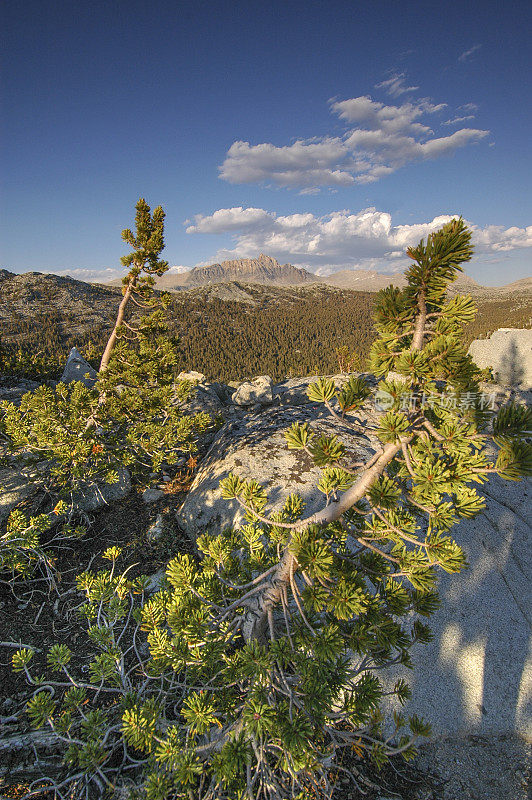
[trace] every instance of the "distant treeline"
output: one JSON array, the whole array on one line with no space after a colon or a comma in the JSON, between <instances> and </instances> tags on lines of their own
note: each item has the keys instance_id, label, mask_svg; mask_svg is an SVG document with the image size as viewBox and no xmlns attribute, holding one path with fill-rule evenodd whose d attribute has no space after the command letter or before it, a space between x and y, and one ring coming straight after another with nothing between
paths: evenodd
<instances>
[{"instance_id":1,"label":"distant treeline","mask_svg":"<svg viewBox=\"0 0 532 800\"><path fill-rule=\"evenodd\" d=\"M286 377L321 372L330 373L339 368L335 348L345 345L358 353L362 361L366 358L373 338L371 316L375 295L368 293L354 293L338 295L307 296L303 295L296 300L268 307L252 306L240 302L212 300L206 303L199 300L180 304L173 326L179 335L184 365L202 371L210 378L220 380L234 380L259 374L269 374L275 381Z\"/></svg>"},{"instance_id":2,"label":"distant treeline","mask_svg":"<svg viewBox=\"0 0 532 800\"><path fill-rule=\"evenodd\" d=\"M528 329L532 327L532 298L528 295L521 296L513 295L506 299L482 299L474 298L478 311L474 320L463 329L468 345L476 338L485 338L500 328L524 328Z\"/></svg>"},{"instance_id":3,"label":"distant treeline","mask_svg":"<svg viewBox=\"0 0 532 800\"><path fill-rule=\"evenodd\" d=\"M297 297L267 302L259 299L257 305L231 300L207 299L200 294L180 295L171 308L170 333L179 336L182 368L199 370L212 380L230 381L267 373L276 381L286 377L316 373L329 374L338 369L337 347L344 346L357 353L362 367L374 337L371 316L376 295L372 292L343 292L300 293ZM4 328L0 348L0 372L34 378L58 378L70 348L76 345L93 365L97 366L112 325L112 314L107 321L80 330L80 319L60 312L46 315L36 313L32 319L11 319ZM528 303L519 303L515 297L499 300L476 300L479 310L476 320L466 328L466 343L489 334L500 327L531 327L531 311Z\"/></svg>"},{"instance_id":4,"label":"distant treeline","mask_svg":"<svg viewBox=\"0 0 532 800\"><path fill-rule=\"evenodd\" d=\"M98 360L113 324L102 325L92 328L88 327L73 334L75 318L55 312L43 314L36 313L35 318L4 321L0 341L0 373L19 375L31 379L58 379L61 375L70 349L76 345L91 362Z\"/></svg>"}]
</instances>

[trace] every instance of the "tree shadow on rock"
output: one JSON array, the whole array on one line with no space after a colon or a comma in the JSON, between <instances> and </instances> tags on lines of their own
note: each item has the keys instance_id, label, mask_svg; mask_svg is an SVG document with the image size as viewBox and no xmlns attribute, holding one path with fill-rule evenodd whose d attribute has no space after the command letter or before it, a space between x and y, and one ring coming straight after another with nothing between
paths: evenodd
<instances>
[{"instance_id":1,"label":"tree shadow on rock","mask_svg":"<svg viewBox=\"0 0 532 800\"><path fill-rule=\"evenodd\" d=\"M401 673L411 685L413 696L406 709L410 713L418 713L432 723L434 735L504 734L514 732L530 736L532 732L532 681L530 588L532 576L529 557L532 532L530 525L530 481L509 483L493 475L486 487L487 508L474 520L464 521L452 531L453 536L466 553L469 567L460 574L442 576L439 585L441 608L428 620L435 639L428 645L419 647L413 652L414 670L395 670L386 677L394 681Z\"/></svg>"},{"instance_id":2,"label":"tree shadow on rock","mask_svg":"<svg viewBox=\"0 0 532 800\"><path fill-rule=\"evenodd\" d=\"M499 382L513 386L518 386L523 383L525 376L525 370L523 366L522 354L519 351L515 341L511 340L506 351L500 360L500 367L498 373Z\"/></svg>"}]
</instances>

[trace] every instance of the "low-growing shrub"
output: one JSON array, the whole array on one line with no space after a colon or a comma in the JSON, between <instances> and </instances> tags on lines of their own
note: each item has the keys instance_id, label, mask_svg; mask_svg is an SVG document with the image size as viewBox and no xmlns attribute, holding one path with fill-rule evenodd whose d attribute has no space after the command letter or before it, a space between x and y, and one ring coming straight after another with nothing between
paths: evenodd
<instances>
[{"instance_id":1,"label":"low-growing shrub","mask_svg":"<svg viewBox=\"0 0 532 800\"><path fill-rule=\"evenodd\" d=\"M64 522L64 514L67 510L66 504L58 503L53 512L29 517L19 509L14 509L7 518L6 530L0 537L0 583L6 584L13 588L15 584L28 579L38 573L51 589L58 591L55 561L54 544L63 543L68 539L79 538L85 534L85 528L80 525L75 526Z\"/></svg>"}]
</instances>

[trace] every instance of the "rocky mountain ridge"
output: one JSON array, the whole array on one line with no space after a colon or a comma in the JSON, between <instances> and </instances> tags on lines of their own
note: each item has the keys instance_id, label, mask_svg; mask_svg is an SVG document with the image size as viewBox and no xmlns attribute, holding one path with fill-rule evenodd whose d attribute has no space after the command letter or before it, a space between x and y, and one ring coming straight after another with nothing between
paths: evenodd
<instances>
[{"instance_id":1,"label":"rocky mountain ridge","mask_svg":"<svg viewBox=\"0 0 532 800\"><path fill-rule=\"evenodd\" d=\"M48 314L70 312L78 317L80 322L87 324L107 320L109 311L116 308L116 304L121 294L120 289L107 285L91 284L66 276L60 276L48 273L32 272L16 274L2 268L0 272L0 323L11 318L26 319L34 319L36 312Z\"/></svg>"},{"instance_id":2,"label":"rocky mountain ridge","mask_svg":"<svg viewBox=\"0 0 532 800\"><path fill-rule=\"evenodd\" d=\"M177 290L195 288L205 285L235 281L243 281L267 285L273 284L278 286L299 285L316 282L317 277L306 270L287 263L282 265L274 258L261 253L257 258L229 260L201 267L195 267L190 271L177 274L170 272L160 278L157 283L158 288Z\"/></svg>"},{"instance_id":3,"label":"rocky mountain ridge","mask_svg":"<svg viewBox=\"0 0 532 800\"><path fill-rule=\"evenodd\" d=\"M406 286L406 280L403 273L380 273L374 270L353 269L355 270L342 270L321 278L323 283L343 289L376 292L392 284L400 288ZM466 273L461 273L451 287L451 291L477 293L485 291L488 287L483 287Z\"/></svg>"},{"instance_id":4,"label":"rocky mountain ridge","mask_svg":"<svg viewBox=\"0 0 532 800\"><path fill-rule=\"evenodd\" d=\"M402 288L406 283L403 273L380 273L374 270L352 269L343 270L324 276L319 276L303 268L294 266L288 263L282 265L274 258L261 253L256 259L251 258L235 259L200 267L195 267L188 271L176 273L170 271L156 281L158 288L173 291L189 290L206 286L239 282L281 287L288 286L306 286L312 284L323 284L341 289L375 292L391 284ZM458 291L481 291L485 288L464 273L458 276L455 286ZM111 283L118 285L121 281L117 279Z\"/></svg>"},{"instance_id":5,"label":"rocky mountain ridge","mask_svg":"<svg viewBox=\"0 0 532 800\"><path fill-rule=\"evenodd\" d=\"M406 281L403 273L380 273L375 270L353 269L340 270L325 276L319 276L303 268L288 264L281 264L274 258L261 253L256 259L234 259L177 273L170 271L157 280L157 288L168 291L180 292L228 284L249 284L273 287L306 287L324 285L338 289L368 292L376 292L389 285L405 287ZM34 271L18 274L0 268L0 291L5 298L11 290L20 300L33 301L52 296L49 291L43 292L43 278L50 286L54 284L55 305L60 306L67 292L72 299L83 300L87 298L88 287L98 288L102 299L106 291L119 292L122 284L121 277L105 283L90 283L66 276ZM452 291L467 292L485 299L521 295L525 298L532 297L532 277L523 278L502 286L483 286L466 273L461 273L451 287ZM235 292L230 289L224 293L233 299Z\"/></svg>"},{"instance_id":6,"label":"rocky mountain ridge","mask_svg":"<svg viewBox=\"0 0 532 800\"><path fill-rule=\"evenodd\" d=\"M341 289L349 289L357 291L376 292L391 284L400 288L407 284L403 272L382 273L375 270L353 269L340 270L324 276L317 275L304 268L294 266L288 263L282 265L274 258L263 253L256 258L235 259L200 267L195 267L188 271L177 273L170 271L157 281L158 288L173 291L183 291L207 286L237 282L275 286L306 286L312 284L322 284ZM501 287L487 287L480 284L466 273L460 273L452 286L451 292L466 292L485 297L494 297L522 292L532 295L532 278L525 278ZM120 279L115 279L111 284L120 285Z\"/></svg>"},{"instance_id":7,"label":"rocky mountain ridge","mask_svg":"<svg viewBox=\"0 0 532 800\"><path fill-rule=\"evenodd\" d=\"M332 370L337 362L334 349L344 344L357 352L362 360L366 357L372 337L372 309L376 296L375 292L341 288L320 282L281 286L243 281L213 283L173 293L169 319L171 332L179 337L184 369L188 363L195 363L213 379L232 379L239 375L267 372L277 379L313 369ZM115 318L121 291L119 287L88 283L68 277L32 272L17 275L2 269L0 273L0 306L1 352L21 348L31 361L32 354L58 363L72 347L86 348L90 342L90 352L96 353L103 347ZM522 280L503 289L474 294L479 313L466 332L467 339L482 338L501 327L532 328L532 281ZM31 377L33 369L25 369L24 375ZM42 374L52 374L50 364Z\"/></svg>"}]
</instances>

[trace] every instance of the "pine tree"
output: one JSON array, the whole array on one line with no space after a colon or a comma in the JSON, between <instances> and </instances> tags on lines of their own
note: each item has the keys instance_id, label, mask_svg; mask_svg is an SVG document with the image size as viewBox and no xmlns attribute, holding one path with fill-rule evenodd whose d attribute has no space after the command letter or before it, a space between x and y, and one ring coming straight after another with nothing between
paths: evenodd
<instances>
[{"instance_id":1,"label":"pine tree","mask_svg":"<svg viewBox=\"0 0 532 800\"><path fill-rule=\"evenodd\" d=\"M526 406L510 405L491 415L478 391L478 371L465 351L459 332L474 312L470 297L447 299L446 288L471 255L470 231L456 219L407 252L413 260L405 290L390 288L380 293L374 319L379 335L372 352L373 371L382 378L376 395L383 406L374 430L382 445L366 463L354 462L336 436L317 436L308 424L294 424L287 434L288 447L308 453L323 470L318 487L324 496L324 509L306 518L301 498L290 496L280 511L267 514L268 496L258 483L233 474L223 481L223 493L246 508L246 525L198 539L199 560L184 554L169 562L164 587L132 612L135 591L143 593L146 583L115 574L116 552L111 573L83 573L77 583L88 599L83 611L91 623L90 634L101 650L90 664L91 683L79 682L59 704L45 688L34 695L27 708L35 725L49 725L70 743L67 754L74 792L107 789L136 775L130 796L156 800L195 798L199 800L277 800L333 797L338 776L349 776L355 788L364 789L368 761L378 766L391 755L413 756L417 739L428 734L431 726L414 716L394 715L395 734L384 735L380 706L385 692L378 673L386 664L409 664L412 645L429 641L431 633L424 621L437 607L436 570L456 573L465 566L464 554L448 533L456 522L476 515L485 505L479 488L491 472L513 481L532 473L532 451L526 439L532 416ZM343 423L360 432L359 413L376 398L363 377L351 376L339 390L331 380L321 379L309 387L309 399L323 403ZM130 613L149 640L150 658L144 662L120 650L120 628ZM59 645L49 656L49 663L69 681L70 650ZM106 702L82 716L75 710L102 691L107 686ZM22 649L14 658L14 666L30 678L31 652ZM393 693L401 704L411 695L405 681L397 681ZM498 447L497 459L491 458L487 443Z\"/></svg>"},{"instance_id":2,"label":"pine tree","mask_svg":"<svg viewBox=\"0 0 532 800\"><path fill-rule=\"evenodd\" d=\"M131 246L133 252L121 258L122 265L129 268L128 274L123 278L123 298L119 306L115 324L102 356L99 369L101 373L107 369L113 350L124 326L128 327L125 317L127 308L130 302L140 305L146 307L153 299L154 276L162 276L168 269L168 263L158 258L164 247L164 212L161 206L157 207L151 216L150 208L144 199L140 198L136 205L135 234L129 229L122 230L122 239Z\"/></svg>"},{"instance_id":3,"label":"pine tree","mask_svg":"<svg viewBox=\"0 0 532 800\"><path fill-rule=\"evenodd\" d=\"M155 276L164 274L169 265L158 257L164 247L164 212L159 205L152 214L145 200L140 198L136 206L136 233L126 228L121 237L133 248L133 252L123 257L122 264L130 269L123 280L124 293L118 309L116 321L105 348L96 385L90 389L80 381L67 385L60 383L54 388L43 386L24 395L19 406L5 402L1 404L0 429L6 437L9 449L25 461L48 461L48 488L67 500L96 483L116 483L123 466L143 477L160 469L163 464L173 465L180 454L196 452L197 435L213 423L206 413L185 414L184 405L192 389L190 383L178 380L178 341L168 336L167 313L169 295L154 293ZM126 319L131 305L137 312L136 319Z\"/></svg>"}]
</instances>

